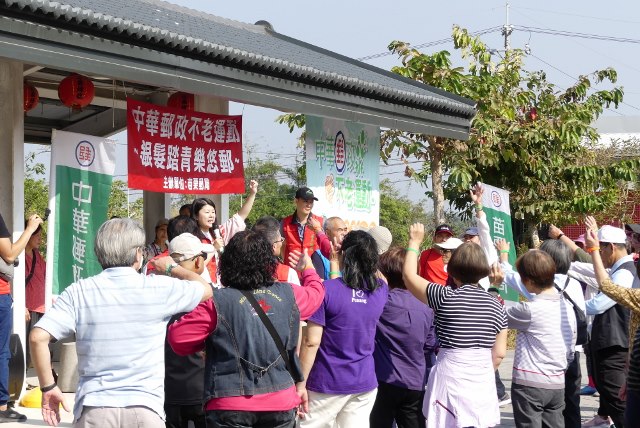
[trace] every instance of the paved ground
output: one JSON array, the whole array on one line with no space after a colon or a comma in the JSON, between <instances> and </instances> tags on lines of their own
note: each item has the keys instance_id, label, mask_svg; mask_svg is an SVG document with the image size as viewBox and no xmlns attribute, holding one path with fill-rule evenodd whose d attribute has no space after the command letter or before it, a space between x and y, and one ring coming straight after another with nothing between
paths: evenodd
<instances>
[{"instance_id":1,"label":"paved ground","mask_svg":"<svg viewBox=\"0 0 640 428\"><path fill-rule=\"evenodd\" d=\"M39 427L46 426L42 420L39 408L33 409L17 406L16 410L28 416L28 421L25 423L16 423L2 424L2 427L13 428ZM588 397L582 396L581 403L583 422L589 419L597 412L598 402L598 397ZM508 391L510 391L511 381L511 371L513 355L513 351L509 351L500 368L501 377ZM511 405L501 408L502 420L500 427L515 427ZM70 413L67 413L62 410L62 422L58 427L71 427L72 417ZM37 384L37 379L31 369L28 374L27 381L32 384ZM583 382L586 381L586 374L585 359L581 357L582 363ZM70 406L73 406L74 394L66 394Z\"/></svg>"}]
</instances>

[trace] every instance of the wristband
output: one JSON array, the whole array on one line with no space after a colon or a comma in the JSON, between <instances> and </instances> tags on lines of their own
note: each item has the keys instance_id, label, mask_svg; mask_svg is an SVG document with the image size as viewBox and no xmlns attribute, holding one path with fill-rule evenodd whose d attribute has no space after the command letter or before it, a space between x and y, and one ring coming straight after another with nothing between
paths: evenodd
<instances>
[{"instance_id":1,"label":"wristband","mask_svg":"<svg viewBox=\"0 0 640 428\"><path fill-rule=\"evenodd\" d=\"M57 383L55 381L53 384L43 387L40 388L41 392L44 393L52 390L57 387Z\"/></svg>"},{"instance_id":2,"label":"wristband","mask_svg":"<svg viewBox=\"0 0 640 428\"><path fill-rule=\"evenodd\" d=\"M556 239L559 240L563 235L564 237L564 233L560 233Z\"/></svg>"},{"instance_id":3,"label":"wristband","mask_svg":"<svg viewBox=\"0 0 640 428\"><path fill-rule=\"evenodd\" d=\"M504 253L507 254L511 251L509 250L500 250L500 253Z\"/></svg>"},{"instance_id":4,"label":"wristband","mask_svg":"<svg viewBox=\"0 0 640 428\"><path fill-rule=\"evenodd\" d=\"M475 207L476 211L482 211L483 209L483 205L481 204L476 204Z\"/></svg>"},{"instance_id":5,"label":"wristband","mask_svg":"<svg viewBox=\"0 0 640 428\"><path fill-rule=\"evenodd\" d=\"M586 252L590 254L596 251L599 251L600 249L600 247L598 246L594 247L589 247L585 249Z\"/></svg>"},{"instance_id":6,"label":"wristband","mask_svg":"<svg viewBox=\"0 0 640 428\"><path fill-rule=\"evenodd\" d=\"M406 250L409 251L413 252L418 256L420 256L420 252L417 250L413 248L407 247Z\"/></svg>"},{"instance_id":7,"label":"wristband","mask_svg":"<svg viewBox=\"0 0 640 428\"><path fill-rule=\"evenodd\" d=\"M332 275L337 275L342 276L342 273L339 271L330 271L329 273L330 277Z\"/></svg>"},{"instance_id":8,"label":"wristband","mask_svg":"<svg viewBox=\"0 0 640 428\"><path fill-rule=\"evenodd\" d=\"M174 268L178 266L177 262L172 264L168 265L165 271L165 272L167 276L171 276L171 272Z\"/></svg>"}]
</instances>

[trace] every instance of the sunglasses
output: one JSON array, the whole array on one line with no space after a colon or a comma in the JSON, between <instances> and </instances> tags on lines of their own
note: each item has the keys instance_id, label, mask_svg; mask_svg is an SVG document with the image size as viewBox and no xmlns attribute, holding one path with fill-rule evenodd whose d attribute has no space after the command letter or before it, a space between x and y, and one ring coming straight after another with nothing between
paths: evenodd
<instances>
[{"instance_id":1,"label":"sunglasses","mask_svg":"<svg viewBox=\"0 0 640 428\"><path fill-rule=\"evenodd\" d=\"M208 255L208 253L204 251L201 251L201 252L195 255L196 256L189 257L181 256L177 258L174 258L174 261L177 263L184 261L198 259L196 258L201 257L206 260Z\"/></svg>"}]
</instances>

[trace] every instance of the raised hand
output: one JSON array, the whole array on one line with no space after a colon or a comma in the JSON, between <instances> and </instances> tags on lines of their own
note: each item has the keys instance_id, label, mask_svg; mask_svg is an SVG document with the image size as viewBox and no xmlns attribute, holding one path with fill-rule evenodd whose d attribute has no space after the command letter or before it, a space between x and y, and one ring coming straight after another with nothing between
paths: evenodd
<instances>
[{"instance_id":1,"label":"raised hand","mask_svg":"<svg viewBox=\"0 0 640 428\"><path fill-rule=\"evenodd\" d=\"M292 250L289 255L289 265L297 271L301 272L308 268L313 268L313 264L310 258L306 252L302 253L297 250Z\"/></svg>"},{"instance_id":2,"label":"raised hand","mask_svg":"<svg viewBox=\"0 0 640 428\"><path fill-rule=\"evenodd\" d=\"M494 263L491 267L491 269L489 275L489 279L491 284L494 285L499 285L503 283L504 279L504 273L501 267L498 263Z\"/></svg>"},{"instance_id":3,"label":"raised hand","mask_svg":"<svg viewBox=\"0 0 640 428\"><path fill-rule=\"evenodd\" d=\"M558 239L563 233L561 229L552 224L550 224L549 229L549 237L553 239Z\"/></svg>"},{"instance_id":4,"label":"raised hand","mask_svg":"<svg viewBox=\"0 0 640 428\"><path fill-rule=\"evenodd\" d=\"M314 218L314 217L310 215L308 219L308 223L311 228L317 233L318 232L322 229L322 226L319 221Z\"/></svg>"},{"instance_id":5,"label":"raised hand","mask_svg":"<svg viewBox=\"0 0 640 428\"><path fill-rule=\"evenodd\" d=\"M588 230L592 230L596 232L598 231L598 226L596 221L594 217L592 216L586 216L585 219L585 225L587 229Z\"/></svg>"},{"instance_id":6,"label":"raised hand","mask_svg":"<svg viewBox=\"0 0 640 428\"><path fill-rule=\"evenodd\" d=\"M482 198L484 189L482 185L483 184L478 183L470 190L470 194L472 202L477 205L482 203Z\"/></svg>"},{"instance_id":7,"label":"raised hand","mask_svg":"<svg viewBox=\"0 0 640 428\"><path fill-rule=\"evenodd\" d=\"M420 246L424 240L425 232L424 225L420 223L415 223L410 226L409 233L410 243L415 245L418 250Z\"/></svg>"},{"instance_id":8,"label":"raised hand","mask_svg":"<svg viewBox=\"0 0 640 428\"><path fill-rule=\"evenodd\" d=\"M588 227L585 233L585 248L589 249L590 248L595 248L599 247L599 241L597 235L597 229L595 230Z\"/></svg>"},{"instance_id":9,"label":"raised hand","mask_svg":"<svg viewBox=\"0 0 640 428\"><path fill-rule=\"evenodd\" d=\"M250 193L254 195L257 193L259 184L258 181L254 180L251 180L249 186Z\"/></svg>"},{"instance_id":10,"label":"raised hand","mask_svg":"<svg viewBox=\"0 0 640 428\"><path fill-rule=\"evenodd\" d=\"M504 239L500 238L496 240L494 244L497 250L500 251L509 251L510 249L510 243Z\"/></svg>"}]
</instances>

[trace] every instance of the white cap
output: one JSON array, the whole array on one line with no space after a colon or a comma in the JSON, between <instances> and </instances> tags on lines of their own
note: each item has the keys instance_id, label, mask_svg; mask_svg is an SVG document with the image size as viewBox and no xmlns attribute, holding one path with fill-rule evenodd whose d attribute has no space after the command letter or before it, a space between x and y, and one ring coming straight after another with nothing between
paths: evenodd
<instances>
[{"instance_id":1,"label":"white cap","mask_svg":"<svg viewBox=\"0 0 640 428\"><path fill-rule=\"evenodd\" d=\"M382 254L386 252L389 248L391 244L393 239L391 233L387 227L381 226L374 226L366 231L373 237L376 242L378 250L378 254Z\"/></svg>"},{"instance_id":2,"label":"white cap","mask_svg":"<svg viewBox=\"0 0 640 428\"><path fill-rule=\"evenodd\" d=\"M453 237L449 238L446 242L439 243L433 245L437 248L444 249L453 250L457 249L459 246L463 244L463 241L457 238Z\"/></svg>"},{"instance_id":3,"label":"white cap","mask_svg":"<svg viewBox=\"0 0 640 428\"><path fill-rule=\"evenodd\" d=\"M215 251L213 245L209 244L203 243L194 235L190 233L183 233L169 242L168 250L170 255L178 262L190 259L198 255L203 252L207 253L211 253Z\"/></svg>"},{"instance_id":4,"label":"white cap","mask_svg":"<svg viewBox=\"0 0 640 428\"><path fill-rule=\"evenodd\" d=\"M603 225L598 232L598 240L601 242L620 244L626 244L626 234L623 229L608 225Z\"/></svg>"}]
</instances>

